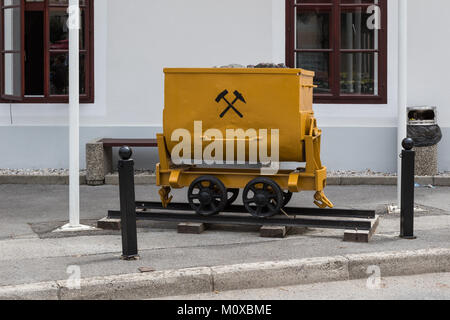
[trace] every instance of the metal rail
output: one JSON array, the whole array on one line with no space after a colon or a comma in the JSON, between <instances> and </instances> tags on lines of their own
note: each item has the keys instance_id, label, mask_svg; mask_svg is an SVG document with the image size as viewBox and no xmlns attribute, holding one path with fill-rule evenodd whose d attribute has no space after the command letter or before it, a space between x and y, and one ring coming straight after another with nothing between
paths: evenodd
<instances>
[{"instance_id":1,"label":"metal rail","mask_svg":"<svg viewBox=\"0 0 450 320\"><path fill-rule=\"evenodd\" d=\"M192 209L188 204L180 203L173 203L169 204L168 208L164 208L160 202L136 202L136 220L146 220L174 222L190 222L216 224L249 225L264 226L262 225L278 226L301 227L323 228L353 230L370 230L372 222L367 219L375 219L375 211L354 210L332 209L298 208L289 208L283 209L290 217L279 217L262 219L250 216L246 211L244 206L232 206L228 208L220 215L206 217L195 214ZM120 211L108 211L108 218L113 219L119 219L121 215ZM343 218L350 218L353 220L341 219Z\"/></svg>"},{"instance_id":2,"label":"metal rail","mask_svg":"<svg viewBox=\"0 0 450 320\"><path fill-rule=\"evenodd\" d=\"M372 210L335 209L304 208L287 207L282 210L289 215L298 216L330 217L345 218L375 219L376 212ZM156 210L187 211L191 212L193 211L189 204L183 203L170 203L166 209L162 206L161 202L142 202L138 201L136 204L136 209L151 210ZM224 213L248 213L244 206L234 205L223 210Z\"/></svg>"},{"instance_id":3,"label":"metal rail","mask_svg":"<svg viewBox=\"0 0 450 320\"><path fill-rule=\"evenodd\" d=\"M317 219L308 219L295 217L289 218L278 218L262 219L249 216L237 215L221 215L206 217L201 216L196 214L176 213L166 211L152 212L138 212L136 214L136 220L145 220L171 222L176 222L178 223L187 222L215 224L238 225L268 226L304 227L332 229L353 230L357 230L366 231L370 230L372 225L370 221L345 220ZM120 211L109 211L108 216L111 219L120 219Z\"/></svg>"}]
</instances>

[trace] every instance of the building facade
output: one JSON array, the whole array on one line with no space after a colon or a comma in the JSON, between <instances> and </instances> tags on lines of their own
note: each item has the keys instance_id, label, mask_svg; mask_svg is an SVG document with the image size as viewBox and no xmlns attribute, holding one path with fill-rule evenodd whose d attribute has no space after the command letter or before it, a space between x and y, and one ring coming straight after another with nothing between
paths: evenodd
<instances>
[{"instance_id":1,"label":"building facade","mask_svg":"<svg viewBox=\"0 0 450 320\"><path fill-rule=\"evenodd\" d=\"M262 62L283 63L316 71L317 88L314 108L324 135L322 150L324 163L332 170L366 170L394 172L397 164L398 56L398 0L226 0L131 0L83 0L82 4L81 63L81 159L84 166L84 145L95 138L150 138L161 132L164 101L163 67L209 67L232 64L252 65ZM3 27L1 72L0 133L1 144L6 152L0 159L0 168L68 168L68 107L66 103L67 85L67 31L65 25L67 0L2 0ZM408 106L438 106L438 118L444 137L439 147L439 171L450 171L450 93L448 86L450 44L446 40L450 35L446 19L450 4L448 0L408 0L408 8ZM140 167L152 168L157 160L155 152L138 150L136 157Z\"/></svg>"}]
</instances>

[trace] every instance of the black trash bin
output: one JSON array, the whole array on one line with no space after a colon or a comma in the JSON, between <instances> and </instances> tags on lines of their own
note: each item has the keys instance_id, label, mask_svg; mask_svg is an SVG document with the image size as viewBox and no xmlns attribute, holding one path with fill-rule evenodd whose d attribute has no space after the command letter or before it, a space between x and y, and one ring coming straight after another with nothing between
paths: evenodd
<instances>
[{"instance_id":1,"label":"black trash bin","mask_svg":"<svg viewBox=\"0 0 450 320\"><path fill-rule=\"evenodd\" d=\"M423 107L414 107L408 108L408 137L413 139L415 143L416 159L416 166L415 170L417 176L434 176L438 174L438 144L442 138L442 132L437 122L437 107Z\"/></svg>"}]
</instances>

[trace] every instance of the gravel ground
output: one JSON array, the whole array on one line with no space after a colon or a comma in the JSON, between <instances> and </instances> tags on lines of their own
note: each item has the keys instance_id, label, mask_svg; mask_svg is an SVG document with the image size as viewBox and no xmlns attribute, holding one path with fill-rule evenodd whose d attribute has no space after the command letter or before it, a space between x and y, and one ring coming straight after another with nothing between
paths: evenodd
<instances>
[{"instance_id":1,"label":"gravel ground","mask_svg":"<svg viewBox=\"0 0 450 320\"><path fill-rule=\"evenodd\" d=\"M22 176L65 176L69 175L69 170L65 169L41 169L37 170L29 169L0 169L0 176L15 176L13 175ZM389 177L396 176L396 173L390 173L376 172L369 170L364 171L332 171L327 174L331 177L352 176L384 177L383 176ZM154 174L154 171L148 170L136 170L136 175L149 175ZM450 176L450 172L444 172L439 174L439 176ZM80 173L80 175L85 175L87 171L83 170Z\"/></svg>"},{"instance_id":2,"label":"gravel ground","mask_svg":"<svg viewBox=\"0 0 450 320\"><path fill-rule=\"evenodd\" d=\"M69 170L65 169L0 169L0 176L69 176ZM147 175L155 173L152 171L136 170L136 175ZM86 175L86 170L81 170L79 175Z\"/></svg>"},{"instance_id":3,"label":"gravel ground","mask_svg":"<svg viewBox=\"0 0 450 320\"><path fill-rule=\"evenodd\" d=\"M363 176L374 177L394 176L398 175L395 173L391 173L375 172L370 170L362 171L358 171L341 170L337 171L334 171L328 172L328 176L332 177L351 176Z\"/></svg>"},{"instance_id":4,"label":"gravel ground","mask_svg":"<svg viewBox=\"0 0 450 320\"><path fill-rule=\"evenodd\" d=\"M69 170L61 169L0 169L0 176L65 176L69 175ZM84 175L87 171L83 170L81 172L80 170L80 175Z\"/></svg>"},{"instance_id":5,"label":"gravel ground","mask_svg":"<svg viewBox=\"0 0 450 320\"><path fill-rule=\"evenodd\" d=\"M375 172L369 169L365 171L334 171L328 172L328 176L331 177L340 177L344 176L346 177L351 176L366 177L364 176L371 177L396 177L398 173L391 173ZM450 172L442 172L437 175L440 176L448 177L450 176Z\"/></svg>"}]
</instances>

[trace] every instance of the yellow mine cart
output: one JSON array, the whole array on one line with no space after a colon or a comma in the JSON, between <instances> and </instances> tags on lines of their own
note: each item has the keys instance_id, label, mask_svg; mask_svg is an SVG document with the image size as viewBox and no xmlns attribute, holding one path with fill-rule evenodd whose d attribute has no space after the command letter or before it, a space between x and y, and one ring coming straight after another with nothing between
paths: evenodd
<instances>
[{"instance_id":1,"label":"yellow mine cart","mask_svg":"<svg viewBox=\"0 0 450 320\"><path fill-rule=\"evenodd\" d=\"M321 132L318 128L312 107L314 72L299 69L165 69L165 86L164 133L157 135L160 161L156 169L157 185L161 186L160 195L164 208L172 201L171 189L188 188L188 197L191 207L200 215L217 215L237 199L240 189L243 189L243 202L248 212L257 217L268 217L278 214L291 198L293 192L316 191L315 204L321 208L334 207L324 194L327 172L320 159ZM282 162L305 163L304 167L293 170L273 170ZM260 165L249 167L250 163Z\"/></svg>"}]
</instances>

